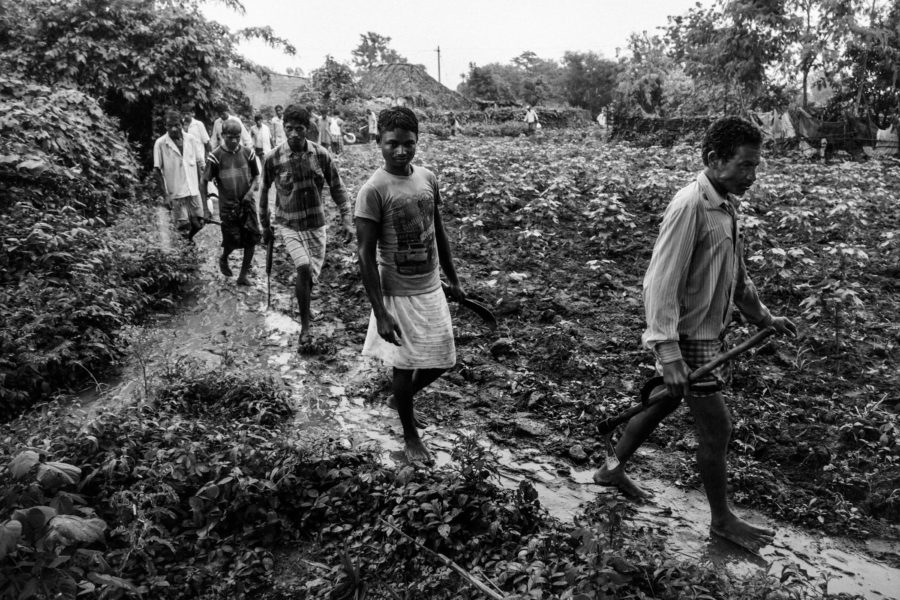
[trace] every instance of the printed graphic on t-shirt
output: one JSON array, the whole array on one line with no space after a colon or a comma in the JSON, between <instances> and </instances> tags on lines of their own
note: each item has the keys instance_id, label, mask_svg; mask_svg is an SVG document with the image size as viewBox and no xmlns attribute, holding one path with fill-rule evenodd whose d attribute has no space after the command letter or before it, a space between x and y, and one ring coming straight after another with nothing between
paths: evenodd
<instances>
[{"instance_id":1,"label":"printed graphic on t-shirt","mask_svg":"<svg viewBox=\"0 0 900 600\"><path fill-rule=\"evenodd\" d=\"M427 273L433 269L434 235L434 202L429 198L405 203L395 211L393 217L394 227L397 234L397 249L394 256L398 274L405 275L415 275Z\"/></svg>"}]
</instances>

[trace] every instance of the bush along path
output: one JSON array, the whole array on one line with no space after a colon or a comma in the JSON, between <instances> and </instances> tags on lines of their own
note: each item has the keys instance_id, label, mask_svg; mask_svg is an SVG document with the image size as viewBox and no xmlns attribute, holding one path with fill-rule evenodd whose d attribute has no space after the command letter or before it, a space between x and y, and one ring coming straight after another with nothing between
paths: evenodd
<instances>
[{"instance_id":1,"label":"bush along path","mask_svg":"<svg viewBox=\"0 0 900 600\"><path fill-rule=\"evenodd\" d=\"M742 363L732 396L739 428L731 463L737 497L752 517L814 530L789 529L759 558L707 544L687 418L677 414L639 461L640 477L658 492L658 504L638 508L586 482L603 453L592 422L629 404L649 361L636 342L641 330L638 285L660 206L694 166L684 154L595 145L574 135L572 140L486 142L474 151L464 142L424 144L422 160L436 169L445 187L445 207L467 289L487 299L501 316L501 330L491 335L467 313L454 313L461 362L420 404L433 426L424 433L438 453L440 467L423 471L398 459L400 425L383 404L387 393L381 369L359 358L369 310L357 273L353 248L332 244L313 304L319 354L298 357L289 267L277 252L272 306L267 308L261 251L257 253L255 287L239 288L216 273L217 231L208 227L198 237L201 284L195 297L172 319L132 332L132 356L119 384L91 403L86 416L72 418L68 404L51 405L11 423L2 441L0 563L0 594L35 589L46 595L148 597L490 598L481 585L506 598L817 598L844 592L872 597L896 588L896 572L875 560L892 561L891 529L863 500L805 502L830 492L829 479L799 478L788 461L747 448L750 443L771 453L807 439L771 419L802 419L801 402L843 411L842 396L825 397L823 353L834 337L809 335L805 383L781 362L785 347L772 343ZM884 343L888 356L867 366L890 380L890 328L861 342L862 318L847 326L839 359L853 365L861 344ZM353 190L378 163L370 148L353 147L339 160ZM820 537L823 523L865 539L884 538L867 556L843 551L853 542ZM856 449L881 474L894 445ZM856 419L866 428L892 408L883 402ZM846 369L832 388L837 395L855 389ZM778 375L790 382L791 403L771 379ZM549 171L547 154L560 166ZM778 498L754 493L774 489Z\"/></svg>"},{"instance_id":2,"label":"bush along path","mask_svg":"<svg viewBox=\"0 0 900 600\"><path fill-rule=\"evenodd\" d=\"M161 247L155 212L138 179L138 165L120 130L88 95L62 87L53 89L0 75L0 303L0 422L59 391L71 391L99 378L121 357L125 344L121 331L152 311L169 308L190 276L190 266L181 247Z\"/></svg>"}]
</instances>

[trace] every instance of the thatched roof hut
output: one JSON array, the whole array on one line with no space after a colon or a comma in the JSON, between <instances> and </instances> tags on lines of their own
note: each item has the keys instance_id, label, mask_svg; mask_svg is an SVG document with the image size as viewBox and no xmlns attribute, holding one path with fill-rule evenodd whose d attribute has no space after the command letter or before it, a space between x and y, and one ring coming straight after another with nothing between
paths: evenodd
<instances>
[{"instance_id":1,"label":"thatched roof hut","mask_svg":"<svg viewBox=\"0 0 900 600\"><path fill-rule=\"evenodd\" d=\"M460 94L448 88L430 76L423 66L401 63L374 66L360 76L360 87L366 95L376 99L385 98L390 99L390 104L400 104L423 108L464 109L472 107L472 103Z\"/></svg>"}]
</instances>

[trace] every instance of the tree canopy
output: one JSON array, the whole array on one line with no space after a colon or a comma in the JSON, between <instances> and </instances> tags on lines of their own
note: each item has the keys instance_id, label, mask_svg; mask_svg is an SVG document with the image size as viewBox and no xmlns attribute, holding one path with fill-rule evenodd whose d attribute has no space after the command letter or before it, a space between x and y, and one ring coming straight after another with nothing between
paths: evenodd
<instances>
[{"instance_id":1,"label":"tree canopy","mask_svg":"<svg viewBox=\"0 0 900 600\"><path fill-rule=\"evenodd\" d=\"M260 39L293 55L294 47L267 27L248 28L233 32L219 23L205 19L194 0L160 0L153 2L141 0L0 0L0 60L13 74L47 85L66 85L78 88L96 97L109 113L119 117L133 139L147 143L151 128L148 120L156 107L191 104L204 111L216 97L225 97L234 84L229 70L235 67L254 72L265 80L268 76L268 70L249 61L236 51L238 43L246 38ZM226 4L239 11L244 11L240 2L229 0Z\"/></svg>"},{"instance_id":2,"label":"tree canopy","mask_svg":"<svg viewBox=\"0 0 900 600\"><path fill-rule=\"evenodd\" d=\"M389 47L390 42L392 38L371 31L364 34L360 34L360 43L351 53L353 57L353 64L360 69L367 69L379 64L392 63L406 63L407 59L401 55L395 50Z\"/></svg>"}]
</instances>

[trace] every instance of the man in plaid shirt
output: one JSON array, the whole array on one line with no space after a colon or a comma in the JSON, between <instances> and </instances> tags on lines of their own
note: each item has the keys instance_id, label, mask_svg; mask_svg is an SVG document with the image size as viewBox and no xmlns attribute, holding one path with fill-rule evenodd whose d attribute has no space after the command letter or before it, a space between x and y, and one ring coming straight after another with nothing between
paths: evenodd
<instances>
[{"instance_id":1,"label":"man in plaid shirt","mask_svg":"<svg viewBox=\"0 0 900 600\"><path fill-rule=\"evenodd\" d=\"M288 252L297 270L295 290L301 317L301 329L298 350L304 351L310 347L311 338L309 332L311 289L317 281L325 258L326 240L326 226L322 198L323 185L327 183L332 198L340 210L345 243L352 241L354 228L351 219L349 197L330 154L326 149L306 138L310 117L308 111L296 104L285 108L283 119L287 141L277 147L266 156L263 171L263 181L260 205L260 217L263 228L264 241L267 243L277 235ZM274 185L276 189L273 224L268 205L268 191Z\"/></svg>"}]
</instances>

